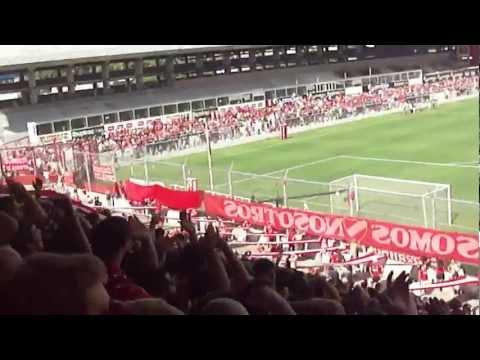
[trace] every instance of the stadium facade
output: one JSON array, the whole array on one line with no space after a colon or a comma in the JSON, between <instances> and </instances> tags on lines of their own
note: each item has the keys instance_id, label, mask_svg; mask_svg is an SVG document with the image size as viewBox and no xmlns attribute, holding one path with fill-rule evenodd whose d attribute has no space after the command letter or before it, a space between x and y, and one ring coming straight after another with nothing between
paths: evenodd
<instances>
[{"instance_id":1,"label":"stadium facade","mask_svg":"<svg viewBox=\"0 0 480 360\"><path fill-rule=\"evenodd\" d=\"M78 96L95 96L114 92L132 91L155 87L174 86L175 82L195 78L313 65L324 63L350 62L376 58L415 55L448 51L455 52L459 47L444 45L400 46L331 45L283 45L279 46L265 45L160 45L156 46L89 46L51 47L41 48L25 51L26 46L6 51L0 58L0 94L4 94L3 106L33 104Z\"/></svg>"}]
</instances>

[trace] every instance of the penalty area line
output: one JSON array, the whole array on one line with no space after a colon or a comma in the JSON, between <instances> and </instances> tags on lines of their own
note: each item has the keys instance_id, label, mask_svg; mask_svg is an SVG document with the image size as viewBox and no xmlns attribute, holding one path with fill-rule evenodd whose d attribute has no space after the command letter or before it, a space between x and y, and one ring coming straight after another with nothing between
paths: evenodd
<instances>
[{"instance_id":1,"label":"penalty area line","mask_svg":"<svg viewBox=\"0 0 480 360\"><path fill-rule=\"evenodd\" d=\"M391 159L381 158L367 157L344 155L339 157L343 158L357 160L384 162L401 163L419 165L437 166L444 167L450 167L467 168L478 169L480 165L468 165L464 164L446 163L439 163L431 162L415 161L409 160Z\"/></svg>"}]
</instances>

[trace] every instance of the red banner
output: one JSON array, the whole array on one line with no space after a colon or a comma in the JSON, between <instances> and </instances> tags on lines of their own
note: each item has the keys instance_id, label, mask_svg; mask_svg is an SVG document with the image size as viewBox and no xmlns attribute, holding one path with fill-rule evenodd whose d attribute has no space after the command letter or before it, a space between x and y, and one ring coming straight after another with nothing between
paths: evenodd
<instances>
[{"instance_id":1,"label":"red banner","mask_svg":"<svg viewBox=\"0 0 480 360\"><path fill-rule=\"evenodd\" d=\"M32 167L29 160L25 157L20 157L22 158L18 158L6 159L4 162L4 167L6 171L27 171L32 170Z\"/></svg>"},{"instance_id":2,"label":"red banner","mask_svg":"<svg viewBox=\"0 0 480 360\"><path fill-rule=\"evenodd\" d=\"M125 192L129 200L134 201L142 201L148 198L156 200L158 204L177 210L181 210L195 208L193 209L200 208L202 205L203 192L199 191L182 191L170 189L157 185L140 185L127 181L125 184Z\"/></svg>"},{"instance_id":3,"label":"red banner","mask_svg":"<svg viewBox=\"0 0 480 360\"><path fill-rule=\"evenodd\" d=\"M422 256L456 260L465 263L480 265L479 254L479 238L477 234L473 234L443 231L366 219L311 212L297 209L281 208L276 208L269 205L236 200L221 196L204 193L204 206L208 215L218 216L241 223L246 221L257 226L270 225L277 230L294 228L311 236L319 236L328 237L343 241L353 242L383 250L415 256Z\"/></svg>"}]
</instances>

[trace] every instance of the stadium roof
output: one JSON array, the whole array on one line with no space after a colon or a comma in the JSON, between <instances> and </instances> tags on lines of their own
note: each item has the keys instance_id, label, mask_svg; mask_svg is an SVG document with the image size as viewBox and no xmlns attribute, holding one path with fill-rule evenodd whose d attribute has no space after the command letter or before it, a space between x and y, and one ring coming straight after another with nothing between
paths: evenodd
<instances>
[{"instance_id":1,"label":"stadium roof","mask_svg":"<svg viewBox=\"0 0 480 360\"><path fill-rule=\"evenodd\" d=\"M196 52L210 49L247 48L255 46L253 45L0 45L0 67L31 64L55 62L69 60L90 59L121 56L139 54L145 55L150 53L154 54L163 53Z\"/></svg>"}]
</instances>

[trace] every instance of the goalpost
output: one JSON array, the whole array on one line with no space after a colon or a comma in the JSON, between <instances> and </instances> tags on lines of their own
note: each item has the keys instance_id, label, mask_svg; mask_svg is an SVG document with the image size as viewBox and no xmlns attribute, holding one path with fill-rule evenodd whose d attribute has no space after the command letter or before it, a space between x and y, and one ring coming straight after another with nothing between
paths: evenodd
<instances>
[{"instance_id":1,"label":"goalpost","mask_svg":"<svg viewBox=\"0 0 480 360\"><path fill-rule=\"evenodd\" d=\"M449 184L444 184L402 179L354 174L330 182L330 191L338 193L338 189L348 190L348 196L330 196L330 208L332 213L336 213L369 217L392 221L413 223L427 227L434 228L440 225L452 225L451 188Z\"/></svg>"}]
</instances>

